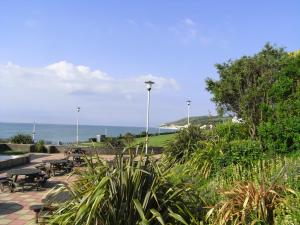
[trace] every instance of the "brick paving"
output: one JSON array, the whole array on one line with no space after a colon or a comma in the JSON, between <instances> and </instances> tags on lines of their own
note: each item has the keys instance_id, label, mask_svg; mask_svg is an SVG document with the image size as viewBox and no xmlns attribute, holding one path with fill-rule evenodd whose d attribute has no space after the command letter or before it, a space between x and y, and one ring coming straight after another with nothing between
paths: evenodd
<instances>
[{"instance_id":1,"label":"brick paving","mask_svg":"<svg viewBox=\"0 0 300 225\"><path fill-rule=\"evenodd\" d=\"M41 200L42 200L53 186L60 183L69 183L70 180L66 174L62 176L58 176L52 177L47 181L48 187L44 188L40 188L37 192L34 188L32 189L25 189L23 193L20 188L12 193L6 188L3 193L0 190L0 225L4 224L15 225L30 225L35 224L35 213L28 208L32 205L41 204ZM59 154L33 154L32 157L31 163L27 165L17 168L30 168L46 159L60 159L64 157L63 154L57 153ZM104 159L109 160L113 159L113 156L103 156ZM0 174L0 177L6 175L6 171L2 171Z\"/></svg>"}]
</instances>

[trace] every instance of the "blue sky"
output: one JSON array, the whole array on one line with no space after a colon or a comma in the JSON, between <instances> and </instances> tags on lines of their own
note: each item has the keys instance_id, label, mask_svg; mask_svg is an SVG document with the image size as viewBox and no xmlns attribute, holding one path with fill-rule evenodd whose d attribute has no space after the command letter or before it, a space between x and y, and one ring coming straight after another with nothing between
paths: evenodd
<instances>
[{"instance_id":1,"label":"blue sky","mask_svg":"<svg viewBox=\"0 0 300 225\"><path fill-rule=\"evenodd\" d=\"M75 0L29 1L0 1L0 94L2 103L0 107L0 121L30 122L34 120L41 123L74 123L76 106L81 105L80 120L84 124L125 125L143 126L145 122L146 108L146 91L143 83L144 79L153 79L156 83L152 92L151 107L151 125L156 126L164 122L186 117L186 99L192 99L191 115L204 115L214 111L214 105L210 100L211 96L205 90L205 77L217 77L214 64L237 58L243 55L250 55L260 50L267 41L285 47L289 51L299 49L300 31L300 1L170 1L84 1Z\"/></svg>"}]
</instances>

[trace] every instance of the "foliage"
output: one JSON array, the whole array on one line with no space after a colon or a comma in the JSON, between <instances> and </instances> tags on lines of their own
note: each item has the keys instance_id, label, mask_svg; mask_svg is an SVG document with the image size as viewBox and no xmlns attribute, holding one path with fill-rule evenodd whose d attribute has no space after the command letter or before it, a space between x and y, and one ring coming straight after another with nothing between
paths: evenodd
<instances>
[{"instance_id":1,"label":"foliage","mask_svg":"<svg viewBox=\"0 0 300 225\"><path fill-rule=\"evenodd\" d=\"M125 161L123 156L118 156L112 168L99 160L96 164L87 158L88 166L84 171L78 171L77 175L78 179L75 183L69 190L72 194L72 199L59 207L50 220L50 224L102 224L111 225L158 224L193 224L196 219L189 215L184 198L186 194L185 190L171 184L165 177L166 171L162 171L154 161L142 157L137 161L132 157Z\"/></svg>"},{"instance_id":2,"label":"foliage","mask_svg":"<svg viewBox=\"0 0 300 225\"><path fill-rule=\"evenodd\" d=\"M125 144L125 145L129 147L130 146L134 143L134 139L135 139L133 134L129 133L127 133L123 136L123 140Z\"/></svg>"},{"instance_id":3,"label":"foliage","mask_svg":"<svg viewBox=\"0 0 300 225\"><path fill-rule=\"evenodd\" d=\"M259 135L265 148L270 151L274 151L278 153L286 153L298 150L300 149L300 54L293 57L285 57L285 67L274 77L275 83L268 89L268 94L272 103L271 105L264 105L264 110L267 118L259 125Z\"/></svg>"},{"instance_id":4,"label":"foliage","mask_svg":"<svg viewBox=\"0 0 300 225\"><path fill-rule=\"evenodd\" d=\"M234 61L229 61L225 63L216 65L216 67L220 76L220 80L216 81L207 78L207 90L213 94L213 100L217 105L219 111L227 112L236 114L239 117L244 119L249 126L249 133L254 138L257 134L257 127L260 121L264 119L263 110L261 107L262 104L270 105L270 99L268 95L268 89L274 81L274 75L283 68L282 59L288 54L281 48L277 48L267 43L264 48L258 53L253 56L246 56Z\"/></svg>"},{"instance_id":5,"label":"foliage","mask_svg":"<svg viewBox=\"0 0 300 225\"><path fill-rule=\"evenodd\" d=\"M9 141L9 139L0 138L0 144L4 143L8 143Z\"/></svg>"},{"instance_id":6,"label":"foliage","mask_svg":"<svg viewBox=\"0 0 300 225\"><path fill-rule=\"evenodd\" d=\"M300 156L284 158L276 156L270 157L266 160L260 160L252 163L252 167L244 167L238 164L229 166L214 176L209 182L218 187L220 198L215 203L213 208L207 215L210 219L210 224L222 224L222 221L232 221L228 224L298 224L300 220L299 214L296 209L299 209L299 205L295 205L295 202L299 201L299 192L300 188L299 183L300 175L299 170L295 170L300 161ZM282 223L277 221L293 221L296 223Z\"/></svg>"},{"instance_id":7,"label":"foliage","mask_svg":"<svg viewBox=\"0 0 300 225\"><path fill-rule=\"evenodd\" d=\"M43 153L41 152L46 152L47 149L45 148L45 144L44 140L39 140L35 145L35 151L38 152Z\"/></svg>"},{"instance_id":8,"label":"foliage","mask_svg":"<svg viewBox=\"0 0 300 225\"><path fill-rule=\"evenodd\" d=\"M218 124L217 124L214 129L215 134L218 138L222 139L227 142L234 140L239 140L248 139L249 135L247 129L247 128L244 123L234 123L230 121L227 122Z\"/></svg>"},{"instance_id":9,"label":"foliage","mask_svg":"<svg viewBox=\"0 0 300 225\"><path fill-rule=\"evenodd\" d=\"M91 142L97 142L97 138L89 138L88 141Z\"/></svg>"},{"instance_id":10,"label":"foliage","mask_svg":"<svg viewBox=\"0 0 300 225\"><path fill-rule=\"evenodd\" d=\"M232 188L229 190L224 190L220 193L226 198L219 203L213 208L208 212L208 218L216 209L215 216L213 220L215 224L221 224L219 225L228 224L229 220L233 224L261 224L261 223L270 225L274 224L274 212L277 207L282 203L284 198L287 194L286 193L289 189L282 185L263 183L257 186L252 182L246 182L242 183L237 183L234 188Z\"/></svg>"},{"instance_id":11,"label":"foliage","mask_svg":"<svg viewBox=\"0 0 300 225\"><path fill-rule=\"evenodd\" d=\"M11 138L11 142L17 144L32 144L33 142L32 137L30 135L24 134L18 134L16 135Z\"/></svg>"},{"instance_id":12,"label":"foliage","mask_svg":"<svg viewBox=\"0 0 300 225\"><path fill-rule=\"evenodd\" d=\"M205 141L199 142L197 149L190 159L186 164L187 170L192 174L199 174L204 177L207 178L216 174L220 170L231 165L239 165L245 167L250 167L254 161L264 157L259 142L251 140L235 140L230 142L226 142L222 140L209 141Z\"/></svg>"},{"instance_id":13,"label":"foliage","mask_svg":"<svg viewBox=\"0 0 300 225\"><path fill-rule=\"evenodd\" d=\"M181 130L175 135L174 140L170 141L166 144L165 151L164 151L167 161L174 163L175 162L183 163L188 160L195 150L196 150L198 142L205 139L206 137L203 133L203 131L197 126L188 126L190 127Z\"/></svg>"},{"instance_id":14,"label":"foliage","mask_svg":"<svg viewBox=\"0 0 300 225\"><path fill-rule=\"evenodd\" d=\"M110 147L114 149L115 148L124 148L125 146L125 145L122 139L115 137L106 137L104 140L104 144L108 147Z\"/></svg>"}]
</instances>

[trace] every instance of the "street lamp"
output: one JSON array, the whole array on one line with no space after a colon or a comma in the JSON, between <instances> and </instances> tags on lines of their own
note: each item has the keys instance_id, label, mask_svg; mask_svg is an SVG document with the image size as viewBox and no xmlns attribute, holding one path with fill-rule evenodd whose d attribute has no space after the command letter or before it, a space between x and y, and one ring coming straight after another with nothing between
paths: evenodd
<instances>
[{"instance_id":1,"label":"street lamp","mask_svg":"<svg viewBox=\"0 0 300 225\"><path fill-rule=\"evenodd\" d=\"M154 82L149 80L145 82L147 89L148 93L147 104L147 115L146 130L146 138L145 149L145 153L148 154L148 141L149 125L149 117L150 101L150 93L152 86L154 83Z\"/></svg>"},{"instance_id":2,"label":"street lamp","mask_svg":"<svg viewBox=\"0 0 300 225\"><path fill-rule=\"evenodd\" d=\"M80 109L79 105L76 109L77 113L77 121L76 128L77 132L76 139L77 145L78 147L79 139L79 113Z\"/></svg>"},{"instance_id":3,"label":"street lamp","mask_svg":"<svg viewBox=\"0 0 300 225\"><path fill-rule=\"evenodd\" d=\"M32 138L34 144L35 142L35 137L36 131L35 120L33 125Z\"/></svg>"},{"instance_id":4,"label":"street lamp","mask_svg":"<svg viewBox=\"0 0 300 225\"><path fill-rule=\"evenodd\" d=\"M190 108L191 100L187 100L186 103L187 101L187 107L188 115L187 120L188 118L188 127L190 124Z\"/></svg>"}]
</instances>

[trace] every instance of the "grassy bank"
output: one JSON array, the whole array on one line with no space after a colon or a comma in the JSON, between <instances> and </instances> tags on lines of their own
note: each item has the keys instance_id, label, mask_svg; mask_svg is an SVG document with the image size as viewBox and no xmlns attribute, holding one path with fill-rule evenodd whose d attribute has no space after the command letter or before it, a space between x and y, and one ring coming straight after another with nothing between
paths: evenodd
<instances>
[{"instance_id":1,"label":"grassy bank","mask_svg":"<svg viewBox=\"0 0 300 225\"><path fill-rule=\"evenodd\" d=\"M149 137L149 146L156 147L165 147L166 143L169 141L173 140L175 136L175 134L166 134L168 135L163 135L153 136ZM142 138L136 138L135 140L135 144L144 143L145 141L145 137L140 137Z\"/></svg>"},{"instance_id":2,"label":"grassy bank","mask_svg":"<svg viewBox=\"0 0 300 225\"><path fill-rule=\"evenodd\" d=\"M154 136L149 137L149 146L156 147L164 147L168 141L173 140L175 136L175 134L166 134L162 135ZM85 147L103 147L106 145L102 142L83 142L85 143L80 143L80 146ZM145 137L141 137L139 138L135 138L134 141L134 145L137 145L145 142Z\"/></svg>"}]
</instances>

